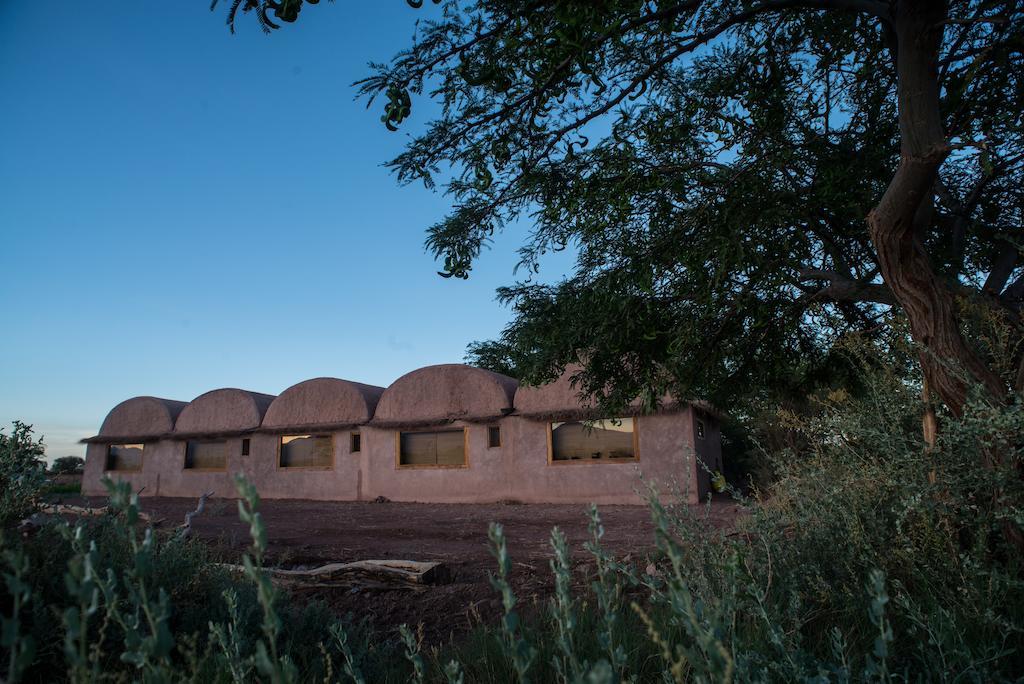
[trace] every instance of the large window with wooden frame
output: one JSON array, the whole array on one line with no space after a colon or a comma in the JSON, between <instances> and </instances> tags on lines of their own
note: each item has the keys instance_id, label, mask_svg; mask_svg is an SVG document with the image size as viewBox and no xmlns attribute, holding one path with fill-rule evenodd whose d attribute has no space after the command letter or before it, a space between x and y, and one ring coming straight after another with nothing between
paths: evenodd
<instances>
[{"instance_id":1,"label":"large window with wooden frame","mask_svg":"<svg viewBox=\"0 0 1024 684\"><path fill-rule=\"evenodd\" d=\"M142 464L144 448L144 444L110 444L107 448L105 467L105 471L132 472L139 472L142 468Z\"/></svg>"},{"instance_id":2,"label":"large window with wooden frame","mask_svg":"<svg viewBox=\"0 0 1024 684\"><path fill-rule=\"evenodd\" d=\"M188 440L186 444L184 469L189 470L225 470L227 457L227 440Z\"/></svg>"},{"instance_id":3,"label":"large window with wooden frame","mask_svg":"<svg viewBox=\"0 0 1024 684\"><path fill-rule=\"evenodd\" d=\"M333 437L329 435L284 435L280 437L279 446L279 468L329 468L333 466Z\"/></svg>"},{"instance_id":4,"label":"large window with wooden frame","mask_svg":"<svg viewBox=\"0 0 1024 684\"><path fill-rule=\"evenodd\" d=\"M430 431L400 432L396 438L396 459L398 467L466 467L466 430L461 428L448 430Z\"/></svg>"},{"instance_id":5,"label":"large window with wooden frame","mask_svg":"<svg viewBox=\"0 0 1024 684\"><path fill-rule=\"evenodd\" d=\"M635 418L624 417L596 420L556 422L549 423L549 462L556 463L612 462L635 461L638 457L638 451Z\"/></svg>"}]
</instances>

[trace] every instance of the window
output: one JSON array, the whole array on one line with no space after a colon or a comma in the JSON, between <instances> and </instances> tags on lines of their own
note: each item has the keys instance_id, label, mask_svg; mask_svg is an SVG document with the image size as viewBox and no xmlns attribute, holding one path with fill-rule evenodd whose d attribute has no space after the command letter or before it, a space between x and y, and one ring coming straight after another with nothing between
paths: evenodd
<instances>
[{"instance_id":1,"label":"window","mask_svg":"<svg viewBox=\"0 0 1024 684\"><path fill-rule=\"evenodd\" d=\"M488 426L488 448L494 448L501 447L501 431L499 426Z\"/></svg>"},{"instance_id":2,"label":"window","mask_svg":"<svg viewBox=\"0 0 1024 684\"><path fill-rule=\"evenodd\" d=\"M241 455L246 456L250 455L250 438L243 438L241 445Z\"/></svg>"},{"instance_id":3,"label":"window","mask_svg":"<svg viewBox=\"0 0 1024 684\"><path fill-rule=\"evenodd\" d=\"M333 441L331 435L285 435L280 438L279 464L280 468L330 468L333 464Z\"/></svg>"},{"instance_id":4,"label":"window","mask_svg":"<svg viewBox=\"0 0 1024 684\"><path fill-rule=\"evenodd\" d=\"M144 446L143 444L112 444L108 446L106 459L105 470L110 471L135 472L141 471Z\"/></svg>"},{"instance_id":5,"label":"window","mask_svg":"<svg viewBox=\"0 0 1024 684\"><path fill-rule=\"evenodd\" d=\"M696 422L696 437L699 439L705 439L705 425L703 420L697 419Z\"/></svg>"},{"instance_id":6,"label":"window","mask_svg":"<svg viewBox=\"0 0 1024 684\"><path fill-rule=\"evenodd\" d=\"M350 453L356 453L361 451L361 436L359 432L351 432L350 435Z\"/></svg>"},{"instance_id":7,"label":"window","mask_svg":"<svg viewBox=\"0 0 1024 684\"><path fill-rule=\"evenodd\" d=\"M610 419L582 421L554 422L550 424L550 450L549 454L551 462L571 462L614 461L636 460L637 456L635 424L635 419L626 417Z\"/></svg>"},{"instance_id":8,"label":"window","mask_svg":"<svg viewBox=\"0 0 1024 684\"><path fill-rule=\"evenodd\" d=\"M227 442L223 440L189 440L186 445L185 469L204 470L224 470L226 466Z\"/></svg>"},{"instance_id":9,"label":"window","mask_svg":"<svg viewBox=\"0 0 1024 684\"><path fill-rule=\"evenodd\" d=\"M429 432L401 432L398 436L398 466L466 466L465 429Z\"/></svg>"}]
</instances>

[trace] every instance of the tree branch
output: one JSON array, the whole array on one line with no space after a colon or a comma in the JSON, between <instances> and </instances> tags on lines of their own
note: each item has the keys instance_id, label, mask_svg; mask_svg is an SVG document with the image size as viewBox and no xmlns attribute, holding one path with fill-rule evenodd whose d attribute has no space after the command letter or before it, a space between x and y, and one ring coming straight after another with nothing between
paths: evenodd
<instances>
[{"instance_id":1,"label":"tree branch","mask_svg":"<svg viewBox=\"0 0 1024 684\"><path fill-rule=\"evenodd\" d=\"M895 305L895 300L890 290L883 284L859 282L848 278L836 272L809 268L804 268L799 273L799 281L804 282L817 282L824 281L828 283L825 287L809 293L802 299L809 301L827 300L839 302L872 303L886 305Z\"/></svg>"}]
</instances>

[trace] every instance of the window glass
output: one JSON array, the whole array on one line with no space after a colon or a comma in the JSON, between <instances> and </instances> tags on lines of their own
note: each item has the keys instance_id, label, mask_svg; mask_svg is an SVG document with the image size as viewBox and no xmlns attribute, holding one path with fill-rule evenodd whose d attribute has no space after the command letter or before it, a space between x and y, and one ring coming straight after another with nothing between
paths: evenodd
<instances>
[{"instance_id":1,"label":"window glass","mask_svg":"<svg viewBox=\"0 0 1024 684\"><path fill-rule=\"evenodd\" d=\"M186 447L185 469L216 469L221 470L226 468L226 462L227 444L225 440L188 440Z\"/></svg>"},{"instance_id":2,"label":"window glass","mask_svg":"<svg viewBox=\"0 0 1024 684\"><path fill-rule=\"evenodd\" d=\"M361 451L361 434L357 432L350 433L350 452L355 453Z\"/></svg>"},{"instance_id":3,"label":"window glass","mask_svg":"<svg viewBox=\"0 0 1024 684\"><path fill-rule=\"evenodd\" d=\"M142 460L144 448L143 444L112 444L108 446L105 471L139 471L142 467Z\"/></svg>"},{"instance_id":4,"label":"window glass","mask_svg":"<svg viewBox=\"0 0 1024 684\"><path fill-rule=\"evenodd\" d=\"M558 422L551 423L551 461L582 461L635 459L634 434L634 421L631 417L599 420Z\"/></svg>"},{"instance_id":5,"label":"window glass","mask_svg":"<svg viewBox=\"0 0 1024 684\"><path fill-rule=\"evenodd\" d=\"M501 431L499 426L490 426L488 429L488 447L492 448L501 447Z\"/></svg>"},{"instance_id":6,"label":"window glass","mask_svg":"<svg viewBox=\"0 0 1024 684\"><path fill-rule=\"evenodd\" d=\"M330 467L333 462L333 455L332 440L330 435L292 435L281 437L280 452L280 464L281 468L294 467Z\"/></svg>"},{"instance_id":7,"label":"window glass","mask_svg":"<svg viewBox=\"0 0 1024 684\"><path fill-rule=\"evenodd\" d=\"M433 432L401 432L399 439L399 465L465 465L464 431L459 429Z\"/></svg>"}]
</instances>

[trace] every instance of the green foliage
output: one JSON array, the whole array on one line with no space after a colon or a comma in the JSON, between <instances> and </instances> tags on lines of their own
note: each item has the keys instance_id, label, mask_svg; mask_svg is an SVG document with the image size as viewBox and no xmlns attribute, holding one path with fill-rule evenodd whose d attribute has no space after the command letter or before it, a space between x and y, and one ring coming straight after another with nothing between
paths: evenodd
<instances>
[{"instance_id":1,"label":"green foliage","mask_svg":"<svg viewBox=\"0 0 1024 684\"><path fill-rule=\"evenodd\" d=\"M0 648L7 649L7 660L6 681L12 684L20 681L35 656L35 641L29 636L22 634L22 620L26 605L32 598L31 588L26 581L30 567L24 554L18 550L4 550L1 558L5 569L2 575L7 594L11 597L11 615L0 617Z\"/></svg>"},{"instance_id":2,"label":"green foliage","mask_svg":"<svg viewBox=\"0 0 1024 684\"><path fill-rule=\"evenodd\" d=\"M409 143L390 164L400 183L442 184L453 205L450 215L429 229L427 246L443 264L442 276L464 278L497 231L526 224L529 228L519 255L529 278L499 290L499 299L512 307L515 316L498 340L470 347L472 362L537 382L551 378L570 363L584 362L579 388L614 409L639 396L699 396L725 407L800 383L801 375L836 370L828 351L838 332L878 330L895 298L879 274L879 260L864 223L894 176L900 156L896 17L916 11L907 0L768 2L733 0L655 3L626 0L537 2L492 0L448 1L418 24L412 43L355 85L370 105L380 101L386 127L410 129ZM935 106L952 148L917 219L916 235L949 292L1011 316L1018 342L1024 286L1020 255L1024 146L1021 54L1024 14L1014 0L951 0L936 63L940 96ZM578 255L575 272L550 285L533 281L543 254L566 249ZM419 99L438 104L433 120L415 122ZM246 7L280 9L276 0L246 0ZM1008 361L1021 369L1024 350L1019 347ZM999 362L978 349L990 368Z\"/></svg>"},{"instance_id":3,"label":"green foliage","mask_svg":"<svg viewBox=\"0 0 1024 684\"><path fill-rule=\"evenodd\" d=\"M44 493L47 495L72 495L81 493L81 484L77 482L72 482L70 483L52 483L46 486Z\"/></svg>"},{"instance_id":4,"label":"green foliage","mask_svg":"<svg viewBox=\"0 0 1024 684\"><path fill-rule=\"evenodd\" d=\"M55 459L49 471L55 474L79 474L83 472L85 463L83 458L75 456L66 456Z\"/></svg>"},{"instance_id":5,"label":"green foliage","mask_svg":"<svg viewBox=\"0 0 1024 684\"><path fill-rule=\"evenodd\" d=\"M580 681L580 668L591 680L602 681L601 667L608 668L609 681L1015 681L1024 669L1024 585L1020 555L1004 535L1005 524L1020 520L1024 486L1017 475L1021 466L1024 402L998 408L975 400L962 420L945 416L938 447L926 452L920 438L918 388L896 370L861 352L853 355L865 391L858 396L840 390L825 394L804 415L789 411L780 418L798 437L799 455L776 454L779 481L759 499L744 501L747 511L737 530L711 527L697 510L652 496L650 501L659 560L642 571L613 560L600 547L600 520L592 513L590 605L576 610L566 579L570 574L556 533L552 606L546 617L520 624L520 632L538 651L531 678L564 682ZM515 681L502 664L509 662L501 638L484 632L464 644L459 656L481 680ZM985 453L999 454L999 466L985 472L975 467ZM633 597L631 610L617 609L617 586ZM613 669L609 643L619 649L621 669Z\"/></svg>"},{"instance_id":6,"label":"green foliage","mask_svg":"<svg viewBox=\"0 0 1024 684\"><path fill-rule=\"evenodd\" d=\"M73 526L56 519L24 539L0 538L0 572L5 580L0 595L0 676L6 680L94 682L108 679L159 682L192 681L324 681L333 662L343 662L343 673L366 671L373 677L363 681L401 681L390 676L392 647L387 641L374 643L363 626L336 619L321 603L293 604L263 581L262 559L266 546L258 499L248 484L240 484L241 504L254 539L240 572L223 564L204 543L140 528L138 498L125 483L109 484L111 514Z\"/></svg>"},{"instance_id":7,"label":"green foliage","mask_svg":"<svg viewBox=\"0 0 1024 684\"><path fill-rule=\"evenodd\" d=\"M650 491L655 553L639 567L606 549L601 515L592 507L582 564L558 529L551 532L553 593L546 606L524 607L512 579L512 555L499 524L488 531L497 569L491 580L503 605L500 619L447 646L424 648L422 632L403 625L396 635L374 634L349 619L337 620L322 604L292 605L274 587L263 568L267 536L254 488L239 479L239 511L253 541L240 566L223 567L202 543L139 529L138 499L126 485L111 486L111 516L73 526L57 521L24 540L4 538L0 544L0 666L7 680L92 681L107 678L147 681L566 682L1015 681L1024 669L1024 586L1022 558L1005 533L1006 526L1022 524L1024 401L1003 408L972 400L963 418L942 417L943 429L934 450L920 442L918 388L864 348L851 356L859 365L863 394L834 390L813 399L813 411L784 411L779 419L795 434L798 453L777 455L777 481L758 498L742 500L746 512L733 529L712 527L703 510ZM996 457L990 470L975 467L985 455Z\"/></svg>"},{"instance_id":8,"label":"green foliage","mask_svg":"<svg viewBox=\"0 0 1024 684\"><path fill-rule=\"evenodd\" d=\"M32 426L14 420L12 430L9 435L0 430L0 529L20 520L30 514L37 508L40 495L46 486L45 465L43 461L44 449L42 439L34 440L32 434Z\"/></svg>"},{"instance_id":9,"label":"green foliage","mask_svg":"<svg viewBox=\"0 0 1024 684\"><path fill-rule=\"evenodd\" d=\"M501 622L502 644L507 658L512 665L518 680L524 684L530 681L529 671L536 657L536 650L521 636L519 613L514 609L518 602L509 580L511 569L511 562L505 541L503 527L496 523L491 523L488 534L498 568L497 574L491 577L491 583L500 594L504 613Z\"/></svg>"}]
</instances>

